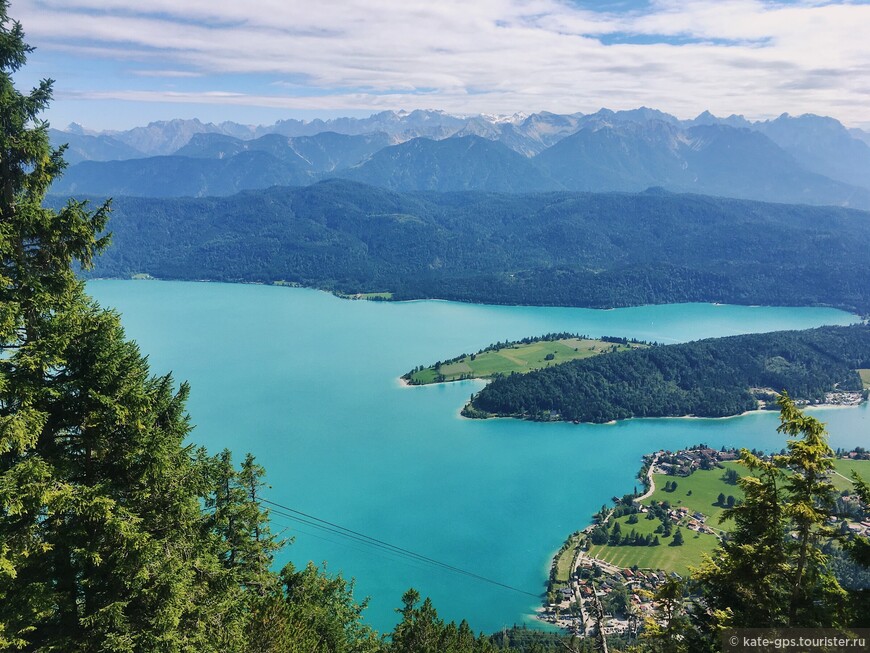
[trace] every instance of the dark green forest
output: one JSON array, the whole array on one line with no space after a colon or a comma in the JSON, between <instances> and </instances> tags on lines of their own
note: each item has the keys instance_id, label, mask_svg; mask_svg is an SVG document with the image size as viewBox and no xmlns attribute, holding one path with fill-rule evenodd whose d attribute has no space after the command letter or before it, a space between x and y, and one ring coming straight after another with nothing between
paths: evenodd
<instances>
[{"instance_id":1,"label":"dark green forest","mask_svg":"<svg viewBox=\"0 0 870 653\"><path fill-rule=\"evenodd\" d=\"M635 417L683 416L723 417L758 408L758 398L774 399L773 393L785 390L799 399L819 401L831 390L862 391L862 382L855 370L870 366L870 325L854 325L847 327L825 327L803 331L790 331L735 336L607 354L587 359L573 361L527 373L498 378L475 395L465 412L468 416L501 415L540 419L557 419L598 422Z\"/></svg>"},{"instance_id":2,"label":"dark green forest","mask_svg":"<svg viewBox=\"0 0 870 653\"><path fill-rule=\"evenodd\" d=\"M271 283L281 281L348 293L390 291L395 299L434 298L491 303L604 307L700 301L774 305L830 305L863 313L870 313L870 271L865 257L870 248L870 214L849 209L787 205L653 191L637 194L552 193L506 194L475 192L439 193L396 193L347 181L333 180L302 188L274 188L222 198L155 199L122 197L113 201L113 247L98 260L91 275L125 278L141 272L157 278Z\"/></svg>"}]
</instances>

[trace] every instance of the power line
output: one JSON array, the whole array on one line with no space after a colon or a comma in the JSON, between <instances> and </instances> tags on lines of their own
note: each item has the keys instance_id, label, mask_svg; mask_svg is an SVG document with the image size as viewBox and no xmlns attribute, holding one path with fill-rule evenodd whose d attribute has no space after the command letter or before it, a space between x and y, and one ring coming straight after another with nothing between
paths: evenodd
<instances>
[{"instance_id":1,"label":"power line","mask_svg":"<svg viewBox=\"0 0 870 653\"><path fill-rule=\"evenodd\" d=\"M418 569L432 568L431 563L377 544L371 541L359 538L339 530L275 509L269 509L270 518L275 515L287 519L292 520L298 524L302 524L316 528L323 532L336 535L345 540L331 539L316 535L308 531L296 528L297 531L319 539L343 546L347 546L356 551L372 554L397 562L411 565ZM369 549L353 546L354 542ZM427 567L419 566L426 565Z\"/></svg>"},{"instance_id":2,"label":"power line","mask_svg":"<svg viewBox=\"0 0 870 653\"><path fill-rule=\"evenodd\" d=\"M270 500L261 497L260 501L278 509L270 510L283 517L333 533L340 536L414 560L424 562L433 566L516 592L537 598L540 596L527 591L475 573L435 559L413 551L317 517Z\"/></svg>"},{"instance_id":3,"label":"power line","mask_svg":"<svg viewBox=\"0 0 870 653\"><path fill-rule=\"evenodd\" d=\"M538 598L538 595L446 563L353 530L314 516L265 499L260 499L265 503L279 507L281 509L270 511L286 518L308 525L313 526L352 540L419 562L424 562L442 569L460 574L513 591ZM296 514L288 514L282 511L289 511ZM309 519L301 518L295 515L301 515Z\"/></svg>"},{"instance_id":4,"label":"power line","mask_svg":"<svg viewBox=\"0 0 870 653\"><path fill-rule=\"evenodd\" d=\"M357 546L355 540L343 539L339 537L330 537L323 535L333 531L324 531L320 534L316 534L313 529L306 529L299 526L302 522L293 525L288 521L283 521L275 518L275 515L288 519L294 518L277 511L270 510L270 521L274 524L283 525L285 531L296 533L346 548L353 551L385 559L394 564L401 564L420 571L430 570L434 567L429 564L412 557L401 555L395 552L378 548L365 544Z\"/></svg>"}]
</instances>

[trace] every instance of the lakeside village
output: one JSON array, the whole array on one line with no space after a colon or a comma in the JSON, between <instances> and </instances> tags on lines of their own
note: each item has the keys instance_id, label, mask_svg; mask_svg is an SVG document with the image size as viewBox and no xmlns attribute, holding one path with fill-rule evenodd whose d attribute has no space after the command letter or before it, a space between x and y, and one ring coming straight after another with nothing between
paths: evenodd
<instances>
[{"instance_id":1,"label":"lakeside village","mask_svg":"<svg viewBox=\"0 0 870 653\"><path fill-rule=\"evenodd\" d=\"M670 578L683 579L674 568L685 570L700 563L702 554L711 552L727 534L728 522L720 523L719 517L724 509L738 505L742 497L737 481L743 468L738 463L739 451L732 449L714 450L703 444L676 452L662 451L646 455L638 476L646 491L613 498L613 508L603 507L587 528L571 535L554 558L551 568L546 601L537 614L538 618L580 637L596 637L600 635L636 636L645 619L656 619L661 611L654 598L657 589ZM841 533L870 536L870 508L850 492L851 480L841 472L855 468L866 478L870 477L870 452L860 447L848 452L838 451L831 480L840 493L837 503L840 517L831 517L832 526L838 527ZM659 498L670 493L675 495L678 484L689 485L679 494L695 507L674 504ZM664 562L665 569L643 564L619 565L627 559L639 562ZM661 484L666 476L672 478L656 489L656 476ZM698 505L710 505L708 510L697 509ZM627 524L637 525L627 533Z\"/></svg>"}]
</instances>

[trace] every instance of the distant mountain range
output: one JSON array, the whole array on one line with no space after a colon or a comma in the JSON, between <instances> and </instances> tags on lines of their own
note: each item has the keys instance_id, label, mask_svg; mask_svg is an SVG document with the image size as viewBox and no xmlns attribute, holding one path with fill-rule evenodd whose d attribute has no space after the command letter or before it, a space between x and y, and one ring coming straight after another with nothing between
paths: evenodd
<instances>
[{"instance_id":1,"label":"distant mountain range","mask_svg":"<svg viewBox=\"0 0 870 653\"><path fill-rule=\"evenodd\" d=\"M655 185L669 190L781 202L834 205L870 209L870 133L845 127L835 119L808 115L752 123L739 116L720 118L706 112L687 122L655 109L642 108L630 111L600 111L590 115L538 113L529 115L460 117L437 111L382 112L364 119L342 118L324 121L280 121L270 126L253 127L226 122L217 125L196 120L171 120L122 132L90 133L73 124L68 131L50 130L52 144L70 143L67 158L72 165L51 190L58 194L127 195L162 197L224 195L276 185L305 185L331 177L342 177L397 191L431 190L436 191L481 190L507 192L556 191L639 191Z\"/></svg>"}]
</instances>

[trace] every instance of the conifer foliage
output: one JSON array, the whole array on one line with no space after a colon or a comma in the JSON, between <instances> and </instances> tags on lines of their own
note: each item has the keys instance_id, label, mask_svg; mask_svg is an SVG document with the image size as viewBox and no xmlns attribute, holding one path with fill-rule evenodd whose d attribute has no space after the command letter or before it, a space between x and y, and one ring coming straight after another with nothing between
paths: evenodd
<instances>
[{"instance_id":1,"label":"conifer foliage","mask_svg":"<svg viewBox=\"0 0 870 653\"><path fill-rule=\"evenodd\" d=\"M46 124L38 118L52 96L50 79L25 95L15 89L10 76L24 64L28 51L20 24L8 18L6 2L0 3L0 263L0 546L0 648L32 650L107 651L210 649L206 623L222 572L211 550L219 534L209 533L199 505L211 482L202 454L183 445L189 429L184 409L187 386L176 389L170 377L153 377L136 346L124 338L118 316L91 303L72 270L74 262L86 268L109 240L98 235L106 225L108 204L93 210L73 200L57 212L41 206L48 185L63 169L62 150L50 150ZM228 610L217 614L223 630L229 626Z\"/></svg>"},{"instance_id":2,"label":"conifer foliage","mask_svg":"<svg viewBox=\"0 0 870 653\"><path fill-rule=\"evenodd\" d=\"M98 306L86 296L73 266L87 268L109 241L104 232L110 208L71 201L57 211L42 206L46 190L64 168L63 151L50 149L46 123L39 118L52 96L50 79L25 95L15 88L11 76L23 66L30 51L20 25L8 16L8 2L0 0L0 650L51 651L294 651L293 638L278 638L296 630L290 605L308 600L298 593L291 600L281 576L271 570L274 553L282 544L268 531L268 515L260 506L263 471L250 456L236 470L228 451L214 458L184 442L190 429L185 409L188 385L176 386L170 376L153 376L136 345L125 339L118 315ZM355 606L346 584L333 586L333 596Z\"/></svg>"}]
</instances>

